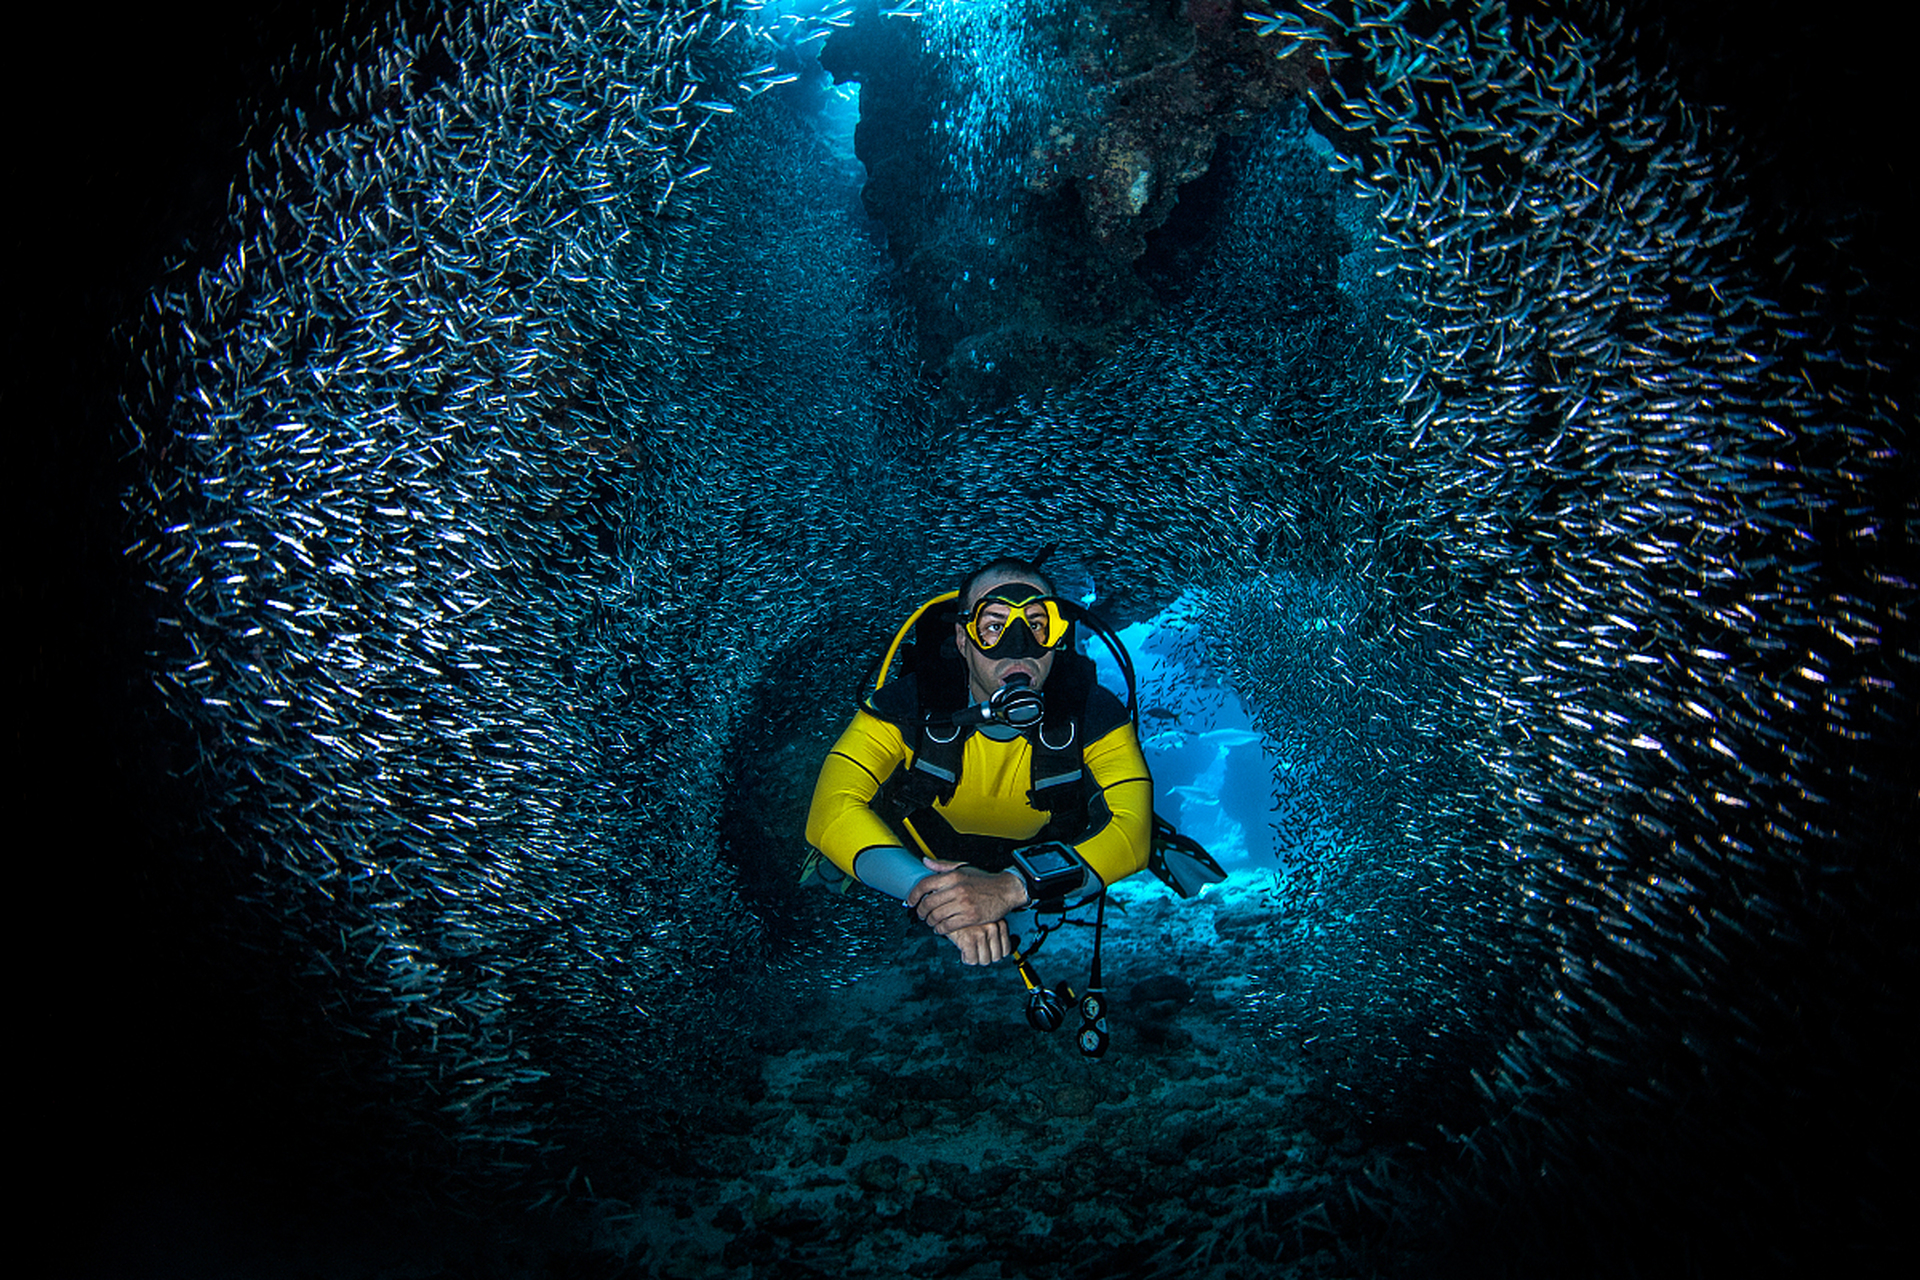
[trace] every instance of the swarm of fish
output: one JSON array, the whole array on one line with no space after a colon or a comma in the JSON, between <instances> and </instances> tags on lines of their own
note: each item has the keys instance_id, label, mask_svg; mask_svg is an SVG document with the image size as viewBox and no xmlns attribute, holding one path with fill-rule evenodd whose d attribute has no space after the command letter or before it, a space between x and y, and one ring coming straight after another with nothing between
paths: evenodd
<instances>
[{"instance_id":1,"label":"swarm of fish","mask_svg":"<svg viewBox=\"0 0 1920 1280\"><path fill-rule=\"evenodd\" d=\"M795 717L833 721L868 643L983 550L1061 543L1104 598L1143 608L1201 588L1196 624L1283 760L1273 918L1230 953L1263 977L1246 1017L1377 1117L1449 1120L1465 1190L1571 1185L1670 1144L1761 1144L1758 1113L1783 1091L1844 1085L1845 1062L1815 1068L1821 995L1891 959L1869 816L1911 784L1894 749L1913 731L1913 483L1885 334L1738 202L1731 144L1631 59L1632 34L1601 9L1571 21L1407 5L1258 14L1284 54L1344 59L1319 109L1342 126L1332 167L1291 116L1243 142L1206 273L1188 299L1077 386L977 421L930 423L880 263L773 94L766 27L719 3L495 3L426 33L394 28L335 56L326 103L265 118L216 264L162 283L138 344L147 378L130 408L147 466L129 507L157 604L154 686L195 740L209 854L230 867L255 946L295 981L287 1037L339 1066L341 1096L386 1108L395 1145L471 1177L513 1177L701 1097L687 1065L723 1057L763 974L797 967L831 981L854 940L774 938L782 857L723 835L753 772ZM1652 1121L1623 1131L1619 1097L1641 1098Z\"/></svg>"},{"instance_id":2,"label":"swarm of fish","mask_svg":"<svg viewBox=\"0 0 1920 1280\"><path fill-rule=\"evenodd\" d=\"M136 344L148 378L129 408L147 464L130 506L157 603L153 684L192 733L207 855L228 865L267 984L284 979L298 994L282 1011L289 1059L334 1064L343 1118L376 1105L393 1150L480 1181L517 1177L575 1132L661 1104L736 1022L725 993L764 962L764 941L715 834L729 791L721 770L769 654L828 627L869 642L919 584L883 572L913 497L891 479L891 459L917 432L891 312L870 304L878 257L832 197L810 187L809 136L763 95L765 39L714 4L479 5L432 31L387 30L323 68L322 102L264 117L217 262L162 283Z\"/></svg>"},{"instance_id":3,"label":"swarm of fish","mask_svg":"<svg viewBox=\"0 0 1920 1280\"><path fill-rule=\"evenodd\" d=\"M1074 7L1057 1L1033 7L961 0L936 0L923 9L893 16L918 20L923 48L941 64L948 95L940 104L935 123L944 144L947 188L956 199L967 199L966 213L991 225L1005 223L1008 203L1019 193L1020 165L1031 149L1045 140L1045 128L1086 108L1081 80L1058 47L1056 34Z\"/></svg>"},{"instance_id":4,"label":"swarm of fish","mask_svg":"<svg viewBox=\"0 0 1920 1280\"><path fill-rule=\"evenodd\" d=\"M1327 880L1338 860L1308 859L1290 907L1318 925L1339 910L1362 962L1346 971L1404 1007L1401 1058L1422 1056L1414 1027L1439 1031L1480 965L1514 991L1513 1018L1468 1019L1499 1038L1467 1073L1482 1098L1478 1122L1453 1125L1464 1183L1500 1210L1501 1236L1575 1229L1600 1242L1648 1220L1710 1256L1771 1215L1847 1203L1853 1190L1805 1194L1791 1160L1810 1130L1859 1124L1893 1064L1875 1044L1912 990L1893 922L1913 908L1891 849L1914 792L1914 472L1898 370L1909 335L1867 311L1864 281L1742 200L1737 141L1677 96L1654 43L1605 8L1566 17L1460 7L1364 3L1248 17L1328 33L1361 73L1328 65L1335 88L1318 105L1339 129L1337 168L1372 203L1409 327L1386 382L1399 409L1382 419L1350 414L1343 570L1303 587L1227 587L1240 630L1223 645L1281 731L1322 734L1320 756L1355 783L1337 807L1361 843L1360 895ZM1816 1160L1846 1163L1845 1135L1814 1137Z\"/></svg>"}]
</instances>

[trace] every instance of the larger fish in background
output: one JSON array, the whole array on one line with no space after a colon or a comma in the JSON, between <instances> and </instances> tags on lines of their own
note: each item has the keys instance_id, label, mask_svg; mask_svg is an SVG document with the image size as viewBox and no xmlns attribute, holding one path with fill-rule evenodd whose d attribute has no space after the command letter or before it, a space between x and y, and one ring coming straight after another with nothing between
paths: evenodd
<instances>
[{"instance_id":1,"label":"larger fish in background","mask_svg":"<svg viewBox=\"0 0 1920 1280\"><path fill-rule=\"evenodd\" d=\"M1155 600L1193 589L1211 606L1208 642L1284 755L1316 778L1311 829L1241 960L1268 979L1251 1012L1279 1050L1335 1061L1369 1113L1426 1144L1412 1176L1365 1193L1442 1255L1528 1267L1569 1237L1631 1260L1687 1240L1698 1271L1724 1246L1770 1260L1838 1248L1887 1201L1835 1128L1866 1123L1894 1072L1893 1033L1911 990L1911 870L1894 814L1913 805L1913 483L1903 334L1847 300L1848 280L1740 197L1731 144L1679 99L1617 16L1410 5L1247 13L1279 57L1325 57L1336 180L1284 120L1249 136L1194 294L1146 325L1082 382L979 418L934 422L876 251L800 156L818 145L767 90L782 74L732 6L491 4L420 30L398 21L322 58L323 105L264 117L223 245L155 291L134 422L144 476L129 501L156 613L151 683L184 732L222 930L257 956L277 1035L269 1061L309 1063L321 1110L384 1154L470 1195L555 1181L600 1143L631 1144L702 1112L728 1063L760 984L805 962L825 981L860 964L854 938L811 944L782 933L759 865L720 836L732 760L775 676L802 714L837 714L835 673L983 539L1073 546L1103 591ZM1300 191L1328 205L1363 195L1336 293ZM1040 514L1002 496L1036 453L1052 459ZM1283 1230L1247 1207L1241 1248L1256 1266ZM1772 1242L1741 1237L1799 1212Z\"/></svg>"}]
</instances>

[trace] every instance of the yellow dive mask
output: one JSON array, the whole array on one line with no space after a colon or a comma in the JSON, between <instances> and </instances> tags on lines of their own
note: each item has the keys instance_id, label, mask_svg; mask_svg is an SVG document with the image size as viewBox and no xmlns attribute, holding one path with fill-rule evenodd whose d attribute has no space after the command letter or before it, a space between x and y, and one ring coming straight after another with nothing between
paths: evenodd
<instances>
[{"instance_id":1,"label":"yellow dive mask","mask_svg":"<svg viewBox=\"0 0 1920 1280\"><path fill-rule=\"evenodd\" d=\"M1008 583L991 590L976 603L965 623L965 629L977 647L989 658L1034 657L1065 642L1069 628L1056 599L1025 583Z\"/></svg>"}]
</instances>

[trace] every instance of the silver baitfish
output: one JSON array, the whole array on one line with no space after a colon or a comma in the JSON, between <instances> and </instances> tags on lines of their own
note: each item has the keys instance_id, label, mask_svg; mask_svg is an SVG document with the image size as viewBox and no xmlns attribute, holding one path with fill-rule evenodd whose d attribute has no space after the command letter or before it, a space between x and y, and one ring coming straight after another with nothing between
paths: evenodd
<instances>
[{"instance_id":1,"label":"silver baitfish","mask_svg":"<svg viewBox=\"0 0 1920 1280\"><path fill-rule=\"evenodd\" d=\"M145 471L127 506L158 609L151 682L197 750L193 782L262 946L290 976L289 1042L338 1067L337 1090L397 1117L389 1142L470 1183L542 1178L594 1133L703 1105L688 1058L724 1064L764 979L858 966L856 944L780 933L768 854L726 834L741 795L782 738L837 719L868 642L987 547L1064 546L1102 594L1156 603L1190 593L1192 625L1288 769L1273 785L1281 850L1269 918L1241 923L1232 960L1252 975L1248 1028L1337 1085L1371 1120L1433 1148L1378 1203L1428 1207L1467 1236L1483 1204L1518 1203L1512 1240L1564 1230L1589 1192L1602 1225L1642 1211L1625 1173L1708 1213L1726 1201L1685 1182L1699 1168L1777 1170L1766 1115L1852 1115L1881 1059L1851 1036L1901 996L1888 901L1904 882L1875 819L1912 796L1914 491L1897 328L1839 304L1837 278L1800 262L1772 212L1741 196L1737 141L1682 98L1611 9L1553 15L1501 5L1249 6L1280 55L1328 60L1314 111L1278 112L1234 147L1192 288L1080 381L994 412L942 420L914 368L912 323L808 128L771 91L788 75L769 27L724 5L497 3L425 32L395 24L332 58L324 109L263 113L216 264L155 288L130 409ZM943 7L920 6L913 25L942 40Z\"/></svg>"},{"instance_id":2,"label":"silver baitfish","mask_svg":"<svg viewBox=\"0 0 1920 1280\"><path fill-rule=\"evenodd\" d=\"M760 90L768 39L712 4L480 5L426 31L394 23L324 61L317 106L262 114L216 265L162 282L135 345L147 377L129 404L145 477L128 499L138 559L159 602L151 682L191 739L203 819L245 905L236 917L297 995L282 1008L287 1058L323 1063L343 1113L373 1104L397 1119L381 1139L396 1158L426 1158L457 1186L513 1186L606 1119L701 1106L704 1074L684 1071L684 1054L721 1054L730 1034L714 1001L763 966L767 944L717 838L726 755L770 655L845 614L845 581L881 582L914 497L892 478L919 429L892 313L874 302L875 253L805 159L819 143ZM911 587L867 589L871 633Z\"/></svg>"}]
</instances>

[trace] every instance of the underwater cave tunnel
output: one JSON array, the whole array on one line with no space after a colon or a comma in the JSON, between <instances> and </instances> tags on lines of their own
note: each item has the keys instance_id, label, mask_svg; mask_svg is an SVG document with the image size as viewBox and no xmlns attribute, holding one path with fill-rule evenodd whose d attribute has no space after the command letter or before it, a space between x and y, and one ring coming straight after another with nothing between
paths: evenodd
<instances>
[{"instance_id":1,"label":"underwater cave tunnel","mask_svg":"<svg viewBox=\"0 0 1920 1280\"><path fill-rule=\"evenodd\" d=\"M1773 382L1726 381L1736 408L1697 429L1724 468L1676 475L1664 497L1716 538L1642 527L1640 551L1613 539L1660 461L1632 418L1591 423L1590 447L1535 484L1505 461L1521 440L1537 450L1610 374L1589 333L1550 334L1517 373L1492 330L1443 389L1466 407L1417 433L1379 389L1416 338L1396 328L1349 225L1332 226L1339 184L1303 176L1293 198L1321 201L1319 231L1297 239L1298 212L1244 198L1233 228L1227 189L1251 143L1231 140L1181 198L1127 282L1084 250L1035 292L1087 298L1101 325L984 324L998 345L947 335L935 357L1035 349L1033 395L956 365L931 402L846 393L880 361L907 365L926 327L879 307L880 349L786 400L825 415L866 403L883 465L866 474L808 465L837 433L781 435L782 399L732 387L704 404L683 378L657 397L596 399L615 459L630 449L671 473L685 454L618 438L622 416L685 431L704 414L752 422L766 457L741 458L736 423L691 445L726 465L640 485L535 433L586 487L552 509L589 513L556 541L582 581L658 581L712 594L761 626L727 673L675 619L615 601L603 638L569 655L564 694L530 668L514 678L536 703L598 707L615 742L672 755L688 725L720 745L718 766L628 760L585 789L540 769L565 796L552 821L632 787L718 790L713 831L651 814L601 828L607 851L547 839L551 853L493 863L576 905L630 863L628 911L659 910L722 960L817 956L822 943L784 927L780 814L791 813L808 735L830 733L858 667L927 578L962 567L982 536L1021 548L1070 533L1091 578L1148 616L1194 587L1209 601L1208 659L1250 703L1271 750L1294 771L1293 848L1274 920L1243 921L1215 956L1259 956L1271 983L1247 997L1252 1025L1353 1089L1392 1132L1430 1137L1437 1119L1461 1140L1442 1180L1520 1202L1525 1230L1599 1238L1616 1218L1709 1172L1727 1185L1682 1196L1720 1243L1782 1204L1810 1206L1775 1251L1803 1254L1870 1215L1875 1156L1850 1164L1859 1125L1890 1078L1889 1014L1911 991L1911 952L1897 937L1912 878L1897 814L1912 807L1911 765L1875 747L1911 730L1911 471L1871 316L1850 335L1755 306L1725 319L1763 359L1793 359L1756 321L1827 335L1803 366L1827 390L1820 411ZM445 934L410 943L459 981L527 1003L550 1083L518 1086L567 1133L634 1105L606 1045L631 1030L641 1059L671 1038L595 1007L627 987L539 983L583 954L540 942L539 959L485 952L466 970ZM373 916L272 890L231 913L219 839L203 826L187 842L213 853L159 892L223 940L166 972L206 982L212 965L285 925L274 973L228 998L286 1040L263 1055L210 1031L211 1040L276 1068L339 1035L293 1007L315 998L302 955ZM887 488L870 512L920 531L911 549L861 550L839 529L796 556L758 544L718 569L703 559L724 525L704 511L790 484L802 497L761 522L801 529L820 497L868 496ZM744 235L731 243L767 258L757 279L670 241L738 293L810 282L839 299L871 296L846 282L878 269L812 238L783 252ZM284 803L222 792L183 801L225 823L261 819L243 857L292 884L299 862L274 845L316 834L286 822ZM593 662L642 637L690 658L665 687L657 667L621 663L620 698L590 687ZM1041 521L1000 497L1036 444L1059 463ZM398 1042L347 1062L392 1090L404 1149L411 1047ZM199 741L271 773L284 764L203 710L188 715ZM535 556L521 580L555 596L510 633L524 639L577 609ZM634 933L622 912L578 904L569 925L591 951ZM793 624L753 580L824 586L832 602ZM658 895L689 864L737 887L668 909ZM1754 268L1740 286L1819 320L1826 303ZM1620 1249L1687 1239L1686 1209L1653 1214ZM1803 426L1806 445L1769 451L1748 428L1770 418ZM396 968L353 989L363 1011L418 979ZM671 335L721 350L739 335L698 314ZM801 192L799 225L840 234L827 193ZM954 260L952 221L920 232L929 273ZM1308 174L1304 141L1265 153L1266 173ZM1676 359L1649 378L1679 399L1700 395ZM1664 1160L1672 1169L1643 1198L1612 1184ZM855 972L873 959L844 921L835 935ZM1013 234L1006 255L1060 243L1044 228ZM745 312L696 282L688 307ZM1614 315L1628 334L1665 336L1632 307ZM752 118L787 147L801 134L763 110ZM734 138L739 173L774 163ZM1538 229L1520 253L1567 256ZM1424 269L1459 275L1462 261L1438 249ZM504 949L534 947L538 933L503 930ZM817 333L825 322L794 310L781 321ZM916 449L939 449L944 468L917 466ZM1445 625L1407 624L1425 602ZM601 356L591 376L633 377ZM1549 429L1503 438L1506 419ZM410 919L404 893L376 907ZM648 855L664 832L688 845ZM1666 648L1622 646L1643 631ZM350 862L358 836L331 836Z\"/></svg>"}]
</instances>

